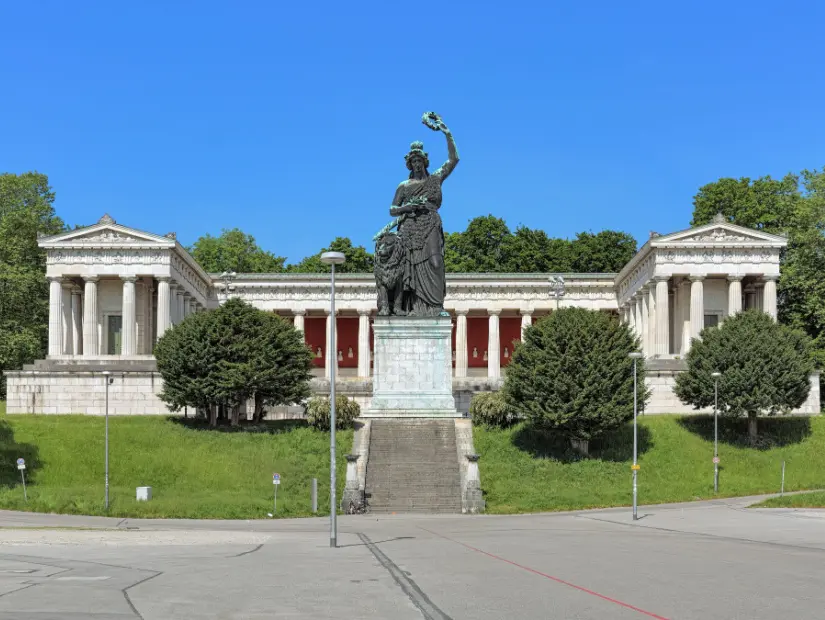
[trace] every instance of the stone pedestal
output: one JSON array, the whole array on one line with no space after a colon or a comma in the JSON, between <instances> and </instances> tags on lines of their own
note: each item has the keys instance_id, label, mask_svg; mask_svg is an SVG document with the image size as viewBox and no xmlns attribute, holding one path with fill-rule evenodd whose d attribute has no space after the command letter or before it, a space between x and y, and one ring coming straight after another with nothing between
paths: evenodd
<instances>
[{"instance_id":1,"label":"stone pedestal","mask_svg":"<svg viewBox=\"0 0 825 620\"><path fill-rule=\"evenodd\" d=\"M390 316L376 318L374 324L374 354L373 397L369 408L361 414L363 418L431 418L460 417L455 404L452 387L451 320L449 316L426 318Z\"/></svg>"}]
</instances>

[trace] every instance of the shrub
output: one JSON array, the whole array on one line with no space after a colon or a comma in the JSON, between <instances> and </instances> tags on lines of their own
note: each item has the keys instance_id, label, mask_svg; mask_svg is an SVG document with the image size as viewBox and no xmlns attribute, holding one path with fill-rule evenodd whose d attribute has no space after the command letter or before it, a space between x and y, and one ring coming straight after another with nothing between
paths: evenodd
<instances>
[{"instance_id":1,"label":"shrub","mask_svg":"<svg viewBox=\"0 0 825 620\"><path fill-rule=\"evenodd\" d=\"M577 444L588 440L608 430L619 426L633 416L633 361L627 354L639 349L639 342L626 325L620 324L616 317L603 312L572 308L558 310L525 330L525 341L516 348L508 368L503 391L506 401L516 413L538 427L563 433ZM644 386L644 360L638 361L638 396L640 409L646 399L647 392Z\"/></svg>"},{"instance_id":2,"label":"shrub","mask_svg":"<svg viewBox=\"0 0 825 620\"><path fill-rule=\"evenodd\" d=\"M515 419L515 415L513 410L506 402L504 396L501 392L484 392L474 395L469 406L469 410L473 423L480 424L491 427L504 427L512 423Z\"/></svg>"},{"instance_id":3,"label":"shrub","mask_svg":"<svg viewBox=\"0 0 825 620\"><path fill-rule=\"evenodd\" d=\"M747 311L725 319L721 327L702 330L701 339L694 340L687 356L687 370L676 378L675 394L685 403L693 405L696 409L712 407L714 403L714 380L710 373L719 371L719 414L734 416L749 416L748 433L752 444L757 442L757 417L760 413L770 415L787 412L802 405L806 399L810 388L809 376L814 367L810 351L810 339L801 332L777 323L766 314L758 311Z\"/></svg>"},{"instance_id":4,"label":"shrub","mask_svg":"<svg viewBox=\"0 0 825 620\"><path fill-rule=\"evenodd\" d=\"M314 427L318 430L329 430L330 426L330 399L327 397L314 397L309 400L306 409L306 418L310 426ZM346 397L340 395L336 397L336 429L341 429L352 428L356 419L360 414L360 407L357 402Z\"/></svg>"}]
</instances>

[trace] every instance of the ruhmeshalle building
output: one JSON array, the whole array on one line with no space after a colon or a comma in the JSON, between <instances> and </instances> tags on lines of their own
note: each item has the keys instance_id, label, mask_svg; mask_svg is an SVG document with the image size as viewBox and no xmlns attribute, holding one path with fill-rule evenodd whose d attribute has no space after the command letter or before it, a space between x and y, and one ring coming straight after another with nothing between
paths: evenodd
<instances>
[{"instance_id":1,"label":"ruhmeshalle building","mask_svg":"<svg viewBox=\"0 0 825 620\"><path fill-rule=\"evenodd\" d=\"M371 397L372 351L371 323L376 313L376 292L373 274L344 274L337 276L335 318L329 314L329 275L320 274L236 274L230 278L204 272L172 234L157 235L122 226L106 215L95 225L39 240L46 253L50 295L48 356L21 370L7 372L7 413L104 413L103 370L111 371L110 414L165 414L169 412L157 396L162 384L152 353L156 339L190 314L218 306L232 296L293 321L314 354L314 391L327 392L330 367L337 364L339 390L366 405ZM647 381L652 393L646 413L685 413L693 410L679 402L673 393L674 377L685 369L684 356L700 331L743 309L757 308L776 318L780 252L788 242L782 237L734 225L718 217L713 223L665 235L653 235L618 274L448 274L445 308L452 317L453 388L459 415L466 411L473 392L499 389L515 344L526 326L558 307L580 307L616 314L639 335L647 361ZM807 402L797 413L818 413L820 406L819 379L815 373ZM333 325L337 326L337 346L331 351L327 344Z\"/></svg>"}]
</instances>

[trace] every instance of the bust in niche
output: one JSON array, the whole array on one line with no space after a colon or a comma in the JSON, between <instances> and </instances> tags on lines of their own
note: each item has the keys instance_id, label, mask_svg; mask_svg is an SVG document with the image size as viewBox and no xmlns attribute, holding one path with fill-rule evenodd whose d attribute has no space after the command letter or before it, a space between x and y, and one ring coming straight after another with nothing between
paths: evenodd
<instances>
[{"instance_id":1,"label":"bust in niche","mask_svg":"<svg viewBox=\"0 0 825 620\"><path fill-rule=\"evenodd\" d=\"M483 359L484 361L488 361L488 353L486 349L483 354Z\"/></svg>"},{"instance_id":2,"label":"bust in niche","mask_svg":"<svg viewBox=\"0 0 825 620\"><path fill-rule=\"evenodd\" d=\"M509 358L509 356L510 356L508 347L505 347L504 350L504 358Z\"/></svg>"},{"instance_id":3,"label":"bust in niche","mask_svg":"<svg viewBox=\"0 0 825 620\"><path fill-rule=\"evenodd\" d=\"M315 356L317 358L322 358L323 356L321 347L317 347L316 353Z\"/></svg>"},{"instance_id":4,"label":"bust in niche","mask_svg":"<svg viewBox=\"0 0 825 620\"><path fill-rule=\"evenodd\" d=\"M342 362L344 358L343 359L343 354L341 350L339 350L337 356L337 360L340 362Z\"/></svg>"},{"instance_id":5,"label":"bust in niche","mask_svg":"<svg viewBox=\"0 0 825 620\"><path fill-rule=\"evenodd\" d=\"M475 358L473 359L478 358L478 349L475 347L474 347L472 353L472 357Z\"/></svg>"},{"instance_id":6,"label":"bust in niche","mask_svg":"<svg viewBox=\"0 0 825 620\"><path fill-rule=\"evenodd\" d=\"M347 356L351 360L354 356L352 347L348 347Z\"/></svg>"}]
</instances>

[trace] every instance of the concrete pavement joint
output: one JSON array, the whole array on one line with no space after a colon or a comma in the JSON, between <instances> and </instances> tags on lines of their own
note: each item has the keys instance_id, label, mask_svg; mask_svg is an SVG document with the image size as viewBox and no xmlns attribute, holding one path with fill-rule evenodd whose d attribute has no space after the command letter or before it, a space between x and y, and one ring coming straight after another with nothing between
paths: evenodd
<instances>
[{"instance_id":1,"label":"concrete pavement joint","mask_svg":"<svg viewBox=\"0 0 825 620\"><path fill-rule=\"evenodd\" d=\"M436 606L409 576L407 572L403 571L371 541L370 537L358 532L358 536L379 562L390 574L426 620L453 620Z\"/></svg>"},{"instance_id":2,"label":"concrete pavement joint","mask_svg":"<svg viewBox=\"0 0 825 620\"><path fill-rule=\"evenodd\" d=\"M137 609L129 597L128 590L142 584L163 574L163 572L156 572L155 574L145 578L142 580L122 589L121 591L127 603L136 616L141 620L145 620L143 616Z\"/></svg>"},{"instance_id":3,"label":"concrete pavement joint","mask_svg":"<svg viewBox=\"0 0 825 620\"><path fill-rule=\"evenodd\" d=\"M642 609L635 606L572 583L510 560L485 551L467 544L419 526L417 527L429 533L491 558L498 560L555 582L575 589L603 600L637 612L657 620L668 620L667 618Z\"/></svg>"},{"instance_id":4,"label":"concrete pavement joint","mask_svg":"<svg viewBox=\"0 0 825 620\"><path fill-rule=\"evenodd\" d=\"M261 544L260 544L253 548L253 549L242 552L235 555L229 557L235 558L254 553L259 550L265 545Z\"/></svg>"}]
</instances>

